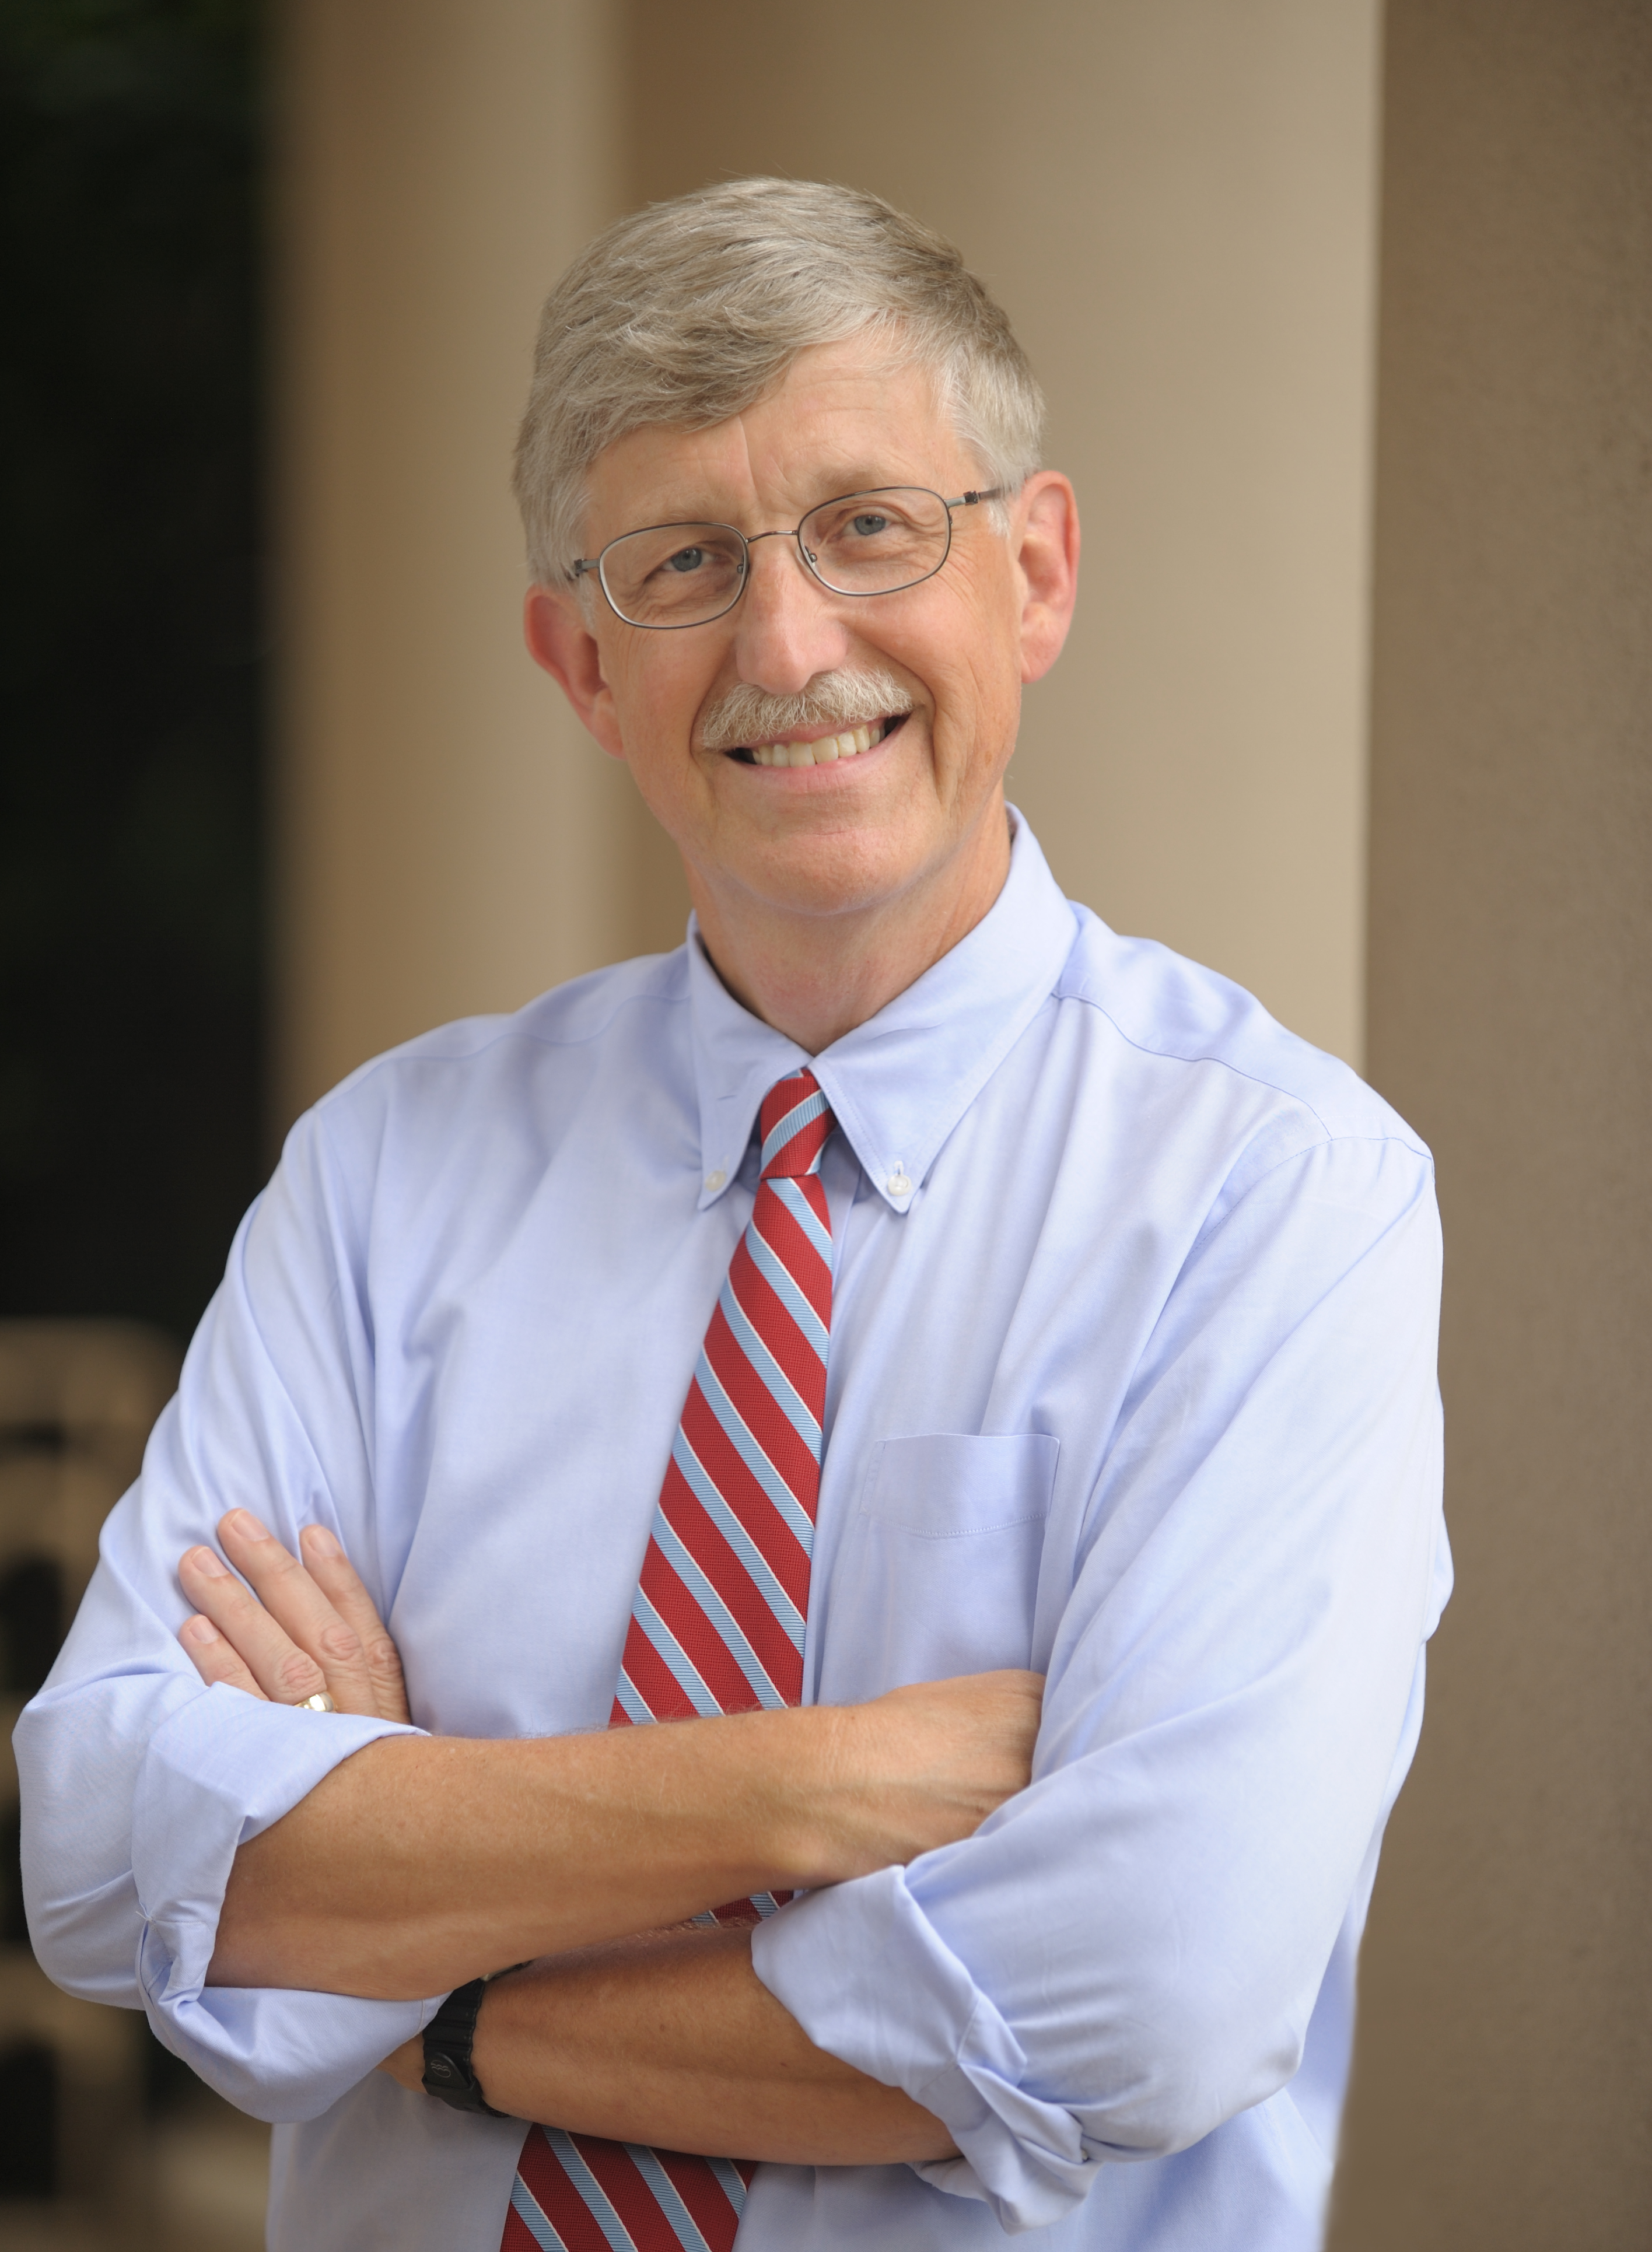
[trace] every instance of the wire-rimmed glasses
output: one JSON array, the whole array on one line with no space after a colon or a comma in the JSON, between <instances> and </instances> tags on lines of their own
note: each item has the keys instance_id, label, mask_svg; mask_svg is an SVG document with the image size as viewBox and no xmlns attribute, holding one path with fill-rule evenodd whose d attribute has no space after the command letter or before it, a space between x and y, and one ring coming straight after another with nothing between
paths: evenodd
<instances>
[{"instance_id":1,"label":"wire-rimmed glasses","mask_svg":"<svg viewBox=\"0 0 1652 2252\"><path fill-rule=\"evenodd\" d=\"M953 510L998 499L1002 488L967 491L951 500L926 488L888 487L836 497L814 507L791 532L769 531L748 537L730 525L694 520L641 527L609 542L596 558L576 560L569 573L575 580L594 571L609 605L624 622L650 630L673 629L711 622L735 607L749 580L750 548L761 539L794 539L805 567L828 592L854 598L896 593L920 583L941 570L951 550Z\"/></svg>"}]
</instances>

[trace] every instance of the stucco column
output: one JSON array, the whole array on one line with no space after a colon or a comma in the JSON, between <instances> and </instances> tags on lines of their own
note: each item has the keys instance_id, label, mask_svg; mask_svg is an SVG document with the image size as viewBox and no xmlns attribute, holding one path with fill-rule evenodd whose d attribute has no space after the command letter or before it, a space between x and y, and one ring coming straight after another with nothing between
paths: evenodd
<instances>
[{"instance_id":1,"label":"stucco column","mask_svg":"<svg viewBox=\"0 0 1652 2252\"><path fill-rule=\"evenodd\" d=\"M1393 0L1389 10L1376 594L1370 1024L1371 1075L1434 1146L1447 1241L1442 1378L1447 1415L1447 1503L1460 1584L1436 1643L1420 1760L1391 1829L1371 1923L1336 2252L1641 2252L1652 2236L1652 1209L1647 1185L1652 1063L1652 14L1614 0Z\"/></svg>"},{"instance_id":2,"label":"stucco column","mask_svg":"<svg viewBox=\"0 0 1652 2252\"><path fill-rule=\"evenodd\" d=\"M537 310L551 278L624 200L624 11L597 0L289 0L280 18L276 472L280 669L276 864L280 1122L367 1055L450 1016L519 1004L539 989L646 943L650 920L638 889L636 810L630 779L590 745L522 650L518 619L526 573L507 476ZM681 935L673 905L665 943Z\"/></svg>"}]
</instances>

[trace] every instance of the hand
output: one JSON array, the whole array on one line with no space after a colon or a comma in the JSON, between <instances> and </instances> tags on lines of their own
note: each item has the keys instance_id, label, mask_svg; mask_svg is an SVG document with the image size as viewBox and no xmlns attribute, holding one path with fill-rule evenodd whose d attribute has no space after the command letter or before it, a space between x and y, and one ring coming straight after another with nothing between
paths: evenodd
<instances>
[{"instance_id":1,"label":"hand","mask_svg":"<svg viewBox=\"0 0 1652 2252\"><path fill-rule=\"evenodd\" d=\"M387 2074L411 2092L422 2092L424 2067L423 2038L422 2033L402 2044L378 2065L377 2069Z\"/></svg>"},{"instance_id":2,"label":"hand","mask_svg":"<svg viewBox=\"0 0 1652 2252\"><path fill-rule=\"evenodd\" d=\"M235 1509L220 1519L218 1531L226 1554L248 1587L207 1547L187 1550L179 1565L180 1584L199 1611L179 1630L179 1640L206 1683L224 1683L268 1700L296 1705L324 1689L340 1711L405 1722L410 1720L399 1651L335 1536L318 1525L305 1526L300 1535L302 1560L287 1551L249 1512Z\"/></svg>"},{"instance_id":3,"label":"hand","mask_svg":"<svg viewBox=\"0 0 1652 2252\"><path fill-rule=\"evenodd\" d=\"M1042 1710L1043 1676L1025 1671L1007 1670L904 1686L861 1706L823 1709L818 1717L830 1734L807 1778L815 1815L823 1823L828 1865L808 1883L830 1882L864 1873L969 1836L996 1807L1028 1785Z\"/></svg>"}]
</instances>

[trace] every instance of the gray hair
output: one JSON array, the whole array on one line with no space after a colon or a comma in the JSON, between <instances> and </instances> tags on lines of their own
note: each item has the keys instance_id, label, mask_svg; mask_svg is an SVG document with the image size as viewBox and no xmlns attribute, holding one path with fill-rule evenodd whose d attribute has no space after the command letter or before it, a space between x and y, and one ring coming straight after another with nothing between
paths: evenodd
<instances>
[{"instance_id":1,"label":"gray hair","mask_svg":"<svg viewBox=\"0 0 1652 2252\"><path fill-rule=\"evenodd\" d=\"M514 487L526 531L529 565L539 583L564 585L580 549L589 468L609 444L634 429L659 424L702 429L745 411L777 382L802 351L882 330L906 358L935 370L944 408L990 483L1014 493L1039 464L1043 397L1004 314L945 240L871 194L840 185L758 177L711 186L621 219L590 242L551 292L540 319L530 395L516 450Z\"/></svg>"}]
</instances>

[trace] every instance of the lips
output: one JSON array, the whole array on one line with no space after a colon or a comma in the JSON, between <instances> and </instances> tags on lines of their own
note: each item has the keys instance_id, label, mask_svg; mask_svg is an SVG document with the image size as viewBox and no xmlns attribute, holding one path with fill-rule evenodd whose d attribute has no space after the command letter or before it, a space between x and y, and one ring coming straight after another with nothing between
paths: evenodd
<instances>
[{"instance_id":1,"label":"lips","mask_svg":"<svg viewBox=\"0 0 1652 2252\"><path fill-rule=\"evenodd\" d=\"M830 735L803 742L780 742L741 747L733 754L742 762L765 767L798 768L839 762L854 758L880 743L901 724L905 713L865 724Z\"/></svg>"}]
</instances>

